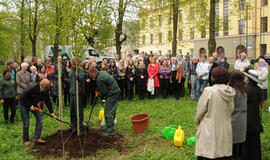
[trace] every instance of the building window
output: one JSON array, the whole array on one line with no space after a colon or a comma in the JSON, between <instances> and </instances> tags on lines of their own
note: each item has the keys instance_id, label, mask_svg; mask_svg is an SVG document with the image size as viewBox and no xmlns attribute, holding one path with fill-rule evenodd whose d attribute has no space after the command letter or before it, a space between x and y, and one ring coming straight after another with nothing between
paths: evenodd
<instances>
[{"instance_id":1,"label":"building window","mask_svg":"<svg viewBox=\"0 0 270 160\"><path fill-rule=\"evenodd\" d=\"M219 35L219 1L216 2L215 11L215 15L216 13L215 20L215 36L218 37Z\"/></svg>"},{"instance_id":2,"label":"building window","mask_svg":"<svg viewBox=\"0 0 270 160\"><path fill-rule=\"evenodd\" d=\"M200 48L199 53L200 58L201 57L205 55L206 55L206 49L204 48Z\"/></svg>"},{"instance_id":3,"label":"building window","mask_svg":"<svg viewBox=\"0 0 270 160\"><path fill-rule=\"evenodd\" d=\"M162 43L162 33L159 33L159 43Z\"/></svg>"},{"instance_id":4,"label":"building window","mask_svg":"<svg viewBox=\"0 0 270 160\"><path fill-rule=\"evenodd\" d=\"M260 44L260 54L262 55L266 55L267 51L267 44Z\"/></svg>"},{"instance_id":5,"label":"building window","mask_svg":"<svg viewBox=\"0 0 270 160\"><path fill-rule=\"evenodd\" d=\"M143 35L142 40L143 45L145 45L145 35Z\"/></svg>"},{"instance_id":6,"label":"building window","mask_svg":"<svg viewBox=\"0 0 270 160\"><path fill-rule=\"evenodd\" d=\"M240 53L244 53L242 52L247 53L246 47L242 45L238 45L236 48L236 58L237 60L240 56Z\"/></svg>"},{"instance_id":7,"label":"building window","mask_svg":"<svg viewBox=\"0 0 270 160\"><path fill-rule=\"evenodd\" d=\"M182 49L178 49L178 52L181 56L182 52Z\"/></svg>"},{"instance_id":8,"label":"building window","mask_svg":"<svg viewBox=\"0 0 270 160\"><path fill-rule=\"evenodd\" d=\"M206 38L206 28L207 27L203 26L201 28L201 38Z\"/></svg>"},{"instance_id":9,"label":"building window","mask_svg":"<svg viewBox=\"0 0 270 160\"><path fill-rule=\"evenodd\" d=\"M162 24L162 15L159 15L159 25L161 28Z\"/></svg>"},{"instance_id":10,"label":"building window","mask_svg":"<svg viewBox=\"0 0 270 160\"><path fill-rule=\"evenodd\" d=\"M268 4L268 0L261 0L261 6L267 6Z\"/></svg>"},{"instance_id":11,"label":"building window","mask_svg":"<svg viewBox=\"0 0 270 160\"><path fill-rule=\"evenodd\" d=\"M242 20L239 20L238 24L239 22L238 28L239 26L239 34L245 34L245 21L243 18Z\"/></svg>"},{"instance_id":12,"label":"building window","mask_svg":"<svg viewBox=\"0 0 270 160\"><path fill-rule=\"evenodd\" d=\"M194 39L194 34L195 30L193 26L191 29L190 27L190 39Z\"/></svg>"},{"instance_id":13,"label":"building window","mask_svg":"<svg viewBox=\"0 0 270 160\"><path fill-rule=\"evenodd\" d=\"M222 57L226 54L224 54L225 51L223 47L221 46L220 45L217 49L217 50L218 57Z\"/></svg>"},{"instance_id":14,"label":"building window","mask_svg":"<svg viewBox=\"0 0 270 160\"><path fill-rule=\"evenodd\" d=\"M156 0L155 4L154 8L155 6L155 9L157 9L159 4Z\"/></svg>"},{"instance_id":15,"label":"building window","mask_svg":"<svg viewBox=\"0 0 270 160\"><path fill-rule=\"evenodd\" d=\"M172 20L172 17L170 13L169 12L168 19L168 25L170 25Z\"/></svg>"},{"instance_id":16,"label":"building window","mask_svg":"<svg viewBox=\"0 0 270 160\"><path fill-rule=\"evenodd\" d=\"M150 17L150 26L153 26L154 24L154 18L152 17Z\"/></svg>"},{"instance_id":17,"label":"building window","mask_svg":"<svg viewBox=\"0 0 270 160\"><path fill-rule=\"evenodd\" d=\"M179 23L182 23L183 21L183 11L181 10L179 10L179 16L178 14L179 18Z\"/></svg>"},{"instance_id":18,"label":"building window","mask_svg":"<svg viewBox=\"0 0 270 160\"><path fill-rule=\"evenodd\" d=\"M153 34L150 34L150 43L153 44Z\"/></svg>"},{"instance_id":19,"label":"building window","mask_svg":"<svg viewBox=\"0 0 270 160\"><path fill-rule=\"evenodd\" d=\"M163 0L163 6L166 6L167 4L167 0Z\"/></svg>"},{"instance_id":20,"label":"building window","mask_svg":"<svg viewBox=\"0 0 270 160\"><path fill-rule=\"evenodd\" d=\"M182 41L183 39L183 30L181 28L179 31L179 41Z\"/></svg>"},{"instance_id":21,"label":"building window","mask_svg":"<svg viewBox=\"0 0 270 160\"><path fill-rule=\"evenodd\" d=\"M267 32L268 28L267 30L268 25L267 27L268 20L268 17L262 17L261 20L261 33Z\"/></svg>"},{"instance_id":22,"label":"building window","mask_svg":"<svg viewBox=\"0 0 270 160\"><path fill-rule=\"evenodd\" d=\"M239 8L240 10L244 10L246 5L246 4L245 0L240 0L239 3Z\"/></svg>"},{"instance_id":23,"label":"building window","mask_svg":"<svg viewBox=\"0 0 270 160\"><path fill-rule=\"evenodd\" d=\"M190 50L191 55L194 56L194 49L192 47Z\"/></svg>"},{"instance_id":24,"label":"building window","mask_svg":"<svg viewBox=\"0 0 270 160\"><path fill-rule=\"evenodd\" d=\"M171 42L172 40L172 31L169 31L168 34L168 41Z\"/></svg>"},{"instance_id":25,"label":"building window","mask_svg":"<svg viewBox=\"0 0 270 160\"><path fill-rule=\"evenodd\" d=\"M153 10L153 4L151 2L150 6L150 10Z\"/></svg>"},{"instance_id":26,"label":"building window","mask_svg":"<svg viewBox=\"0 0 270 160\"><path fill-rule=\"evenodd\" d=\"M228 36L229 34L229 0L224 0L223 9L223 20L224 18L223 22L224 20L223 25L223 32L224 36Z\"/></svg>"}]
</instances>

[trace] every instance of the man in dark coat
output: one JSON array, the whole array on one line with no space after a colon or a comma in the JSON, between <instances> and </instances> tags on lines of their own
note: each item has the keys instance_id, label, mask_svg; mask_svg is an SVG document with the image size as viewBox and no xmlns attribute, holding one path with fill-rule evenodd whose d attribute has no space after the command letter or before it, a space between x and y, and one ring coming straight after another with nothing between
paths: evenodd
<instances>
[{"instance_id":1,"label":"man in dark coat","mask_svg":"<svg viewBox=\"0 0 270 160\"><path fill-rule=\"evenodd\" d=\"M262 132L262 127L260 114L261 94L261 88L256 85L259 81L257 77L257 72L254 70L249 70L245 72L244 71L245 78L246 86L245 86L247 94L247 124L246 145L246 150L245 159L248 160L261 160L261 147L260 136L260 132Z\"/></svg>"},{"instance_id":2,"label":"man in dark coat","mask_svg":"<svg viewBox=\"0 0 270 160\"><path fill-rule=\"evenodd\" d=\"M42 113L38 111L34 111L34 107L36 107L41 103L39 102L45 101L46 106L47 106L52 117L52 118L56 118L55 113L54 115L53 110L48 91L50 86L50 84L49 80L45 79L39 83L35 83L26 88L22 93L19 99L20 105L20 110L23 122L23 141L26 146L30 146L29 137L29 111L31 111L34 115L36 119L36 124L34 142L39 143L44 143L46 142L39 137L41 137L42 125L43 122Z\"/></svg>"},{"instance_id":3,"label":"man in dark coat","mask_svg":"<svg viewBox=\"0 0 270 160\"><path fill-rule=\"evenodd\" d=\"M70 118L72 130L77 128L77 102L76 95L77 97L76 86L77 81L78 82L79 94L78 92L79 100L79 112L80 130L82 131L86 129L84 125L83 124L83 96L85 96L85 74L82 68L78 68L78 75L76 75L76 64L78 65L80 60L74 57L71 60L71 65L72 67L70 73L69 71L70 88L69 92L70 94Z\"/></svg>"},{"instance_id":4,"label":"man in dark coat","mask_svg":"<svg viewBox=\"0 0 270 160\"><path fill-rule=\"evenodd\" d=\"M119 98L119 95L120 89L117 84L117 83L114 78L107 73L103 71L99 71L95 68L91 67L89 71L89 76L94 80L96 80L97 85L97 89L104 98L105 96L106 101L105 110L105 118L106 128L104 131L103 136L112 136L115 134L114 123L114 122L116 115L117 102Z\"/></svg>"}]
</instances>

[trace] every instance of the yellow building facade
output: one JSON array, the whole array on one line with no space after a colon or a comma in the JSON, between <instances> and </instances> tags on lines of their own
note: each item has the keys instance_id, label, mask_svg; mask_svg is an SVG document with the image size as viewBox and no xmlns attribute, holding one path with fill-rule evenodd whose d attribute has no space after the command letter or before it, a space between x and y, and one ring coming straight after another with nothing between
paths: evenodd
<instances>
[{"instance_id":1,"label":"yellow building facade","mask_svg":"<svg viewBox=\"0 0 270 160\"><path fill-rule=\"evenodd\" d=\"M236 5L236 0L220 0L216 5L217 25L216 35L217 51L220 56L226 56L231 63L238 57L240 52L246 52L249 58L257 57L262 54L264 55L270 53L270 32L269 28L270 6L268 0L250 0L247 4L243 3ZM156 1L158 0L150 0L146 2L146 8L140 11L140 17L139 48L139 52L145 52L148 54L155 53L159 53L161 56L171 52L172 48L173 23L171 10L166 0ZM188 52L192 55L198 57L204 54L209 55L208 50L208 35L209 37L208 28L209 24L205 23L198 23L195 17L197 17L196 12L192 12L192 8L188 4L179 8L179 12L177 34L177 54L187 54ZM207 10L207 15L209 14Z\"/></svg>"}]
</instances>

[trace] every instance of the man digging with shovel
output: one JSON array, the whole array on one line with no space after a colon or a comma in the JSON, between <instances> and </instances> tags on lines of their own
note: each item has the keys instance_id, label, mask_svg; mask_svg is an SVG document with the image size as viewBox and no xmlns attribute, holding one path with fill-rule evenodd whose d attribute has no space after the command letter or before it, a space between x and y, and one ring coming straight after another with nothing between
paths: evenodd
<instances>
[{"instance_id":1,"label":"man digging with shovel","mask_svg":"<svg viewBox=\"0 0 270 160\"><path fill-rule=\"evenodd\" d=\"M92 67L91 67L89 71L89 76L94 80L96 80L97 88L98 91L100 92L101 96L104 96L106 101L105 110L105 117L106 129L104 130L102 135L105 136L113 136L115 135L114 122L116 115L117 102L119 98L119 95L120 89L117 84L113 77L107 73L103 71L98 71L96 68Z\"/></svg>"},{"instance_id":2,"label":"man digging with shovel","mask_svg":"<svg viewBox=\"0 0 270 160\"><path fill-rule=\"evenodd\" d=\"M34 108L41 104L42 103L39 102L44 101L49 110L51 117L55 119L57 118L55 114L54 114L48 91L50 87L50 81L46 79L45 79L38 83L33 84L24 90L21 95L19 99L20 105L20 110L23 122L23 139L24 145L28 146L30 145L29 138L29 111L31 111L34 115L36 119L36 123L34 141L36 143L45 143L45 141L40 138L41 136L43 119L42 114L41 112L35 110Z\"/></svg>"}]
</instances>

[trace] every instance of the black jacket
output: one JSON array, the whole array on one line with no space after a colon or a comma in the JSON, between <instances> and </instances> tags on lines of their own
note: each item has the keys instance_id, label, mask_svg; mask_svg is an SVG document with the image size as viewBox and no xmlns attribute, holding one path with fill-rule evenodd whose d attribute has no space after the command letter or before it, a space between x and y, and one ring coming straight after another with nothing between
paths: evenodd
<instances>
[{"instance_id":1,"label":"black jacket","mask_svg":"<svg viewBox=\"0 0 270 160\"><path fill-rule=\"evenodd\" d=\"M112 75L115 80L117 80L118 75L117 72L118 74L117 70L118 72L116 65L114 68L110 66L109 66L108 70L108 74Z\"/></svg>"},{"instance_id":2,"label":"black jacket","mask_svg":"<svg viewBox=\"0 0 270 160\"><path fill-rule=\"evenodd\" d=\"M245 89L246 87L247 97L247 132L253 133L257 133L262 131L262 127L260 117L260 111L261 95L261 88L257 86L258 85L254 82L249 82L251 83L246 84Z\"/></svg>"},{"instance_id":3,"label":"black jacket","mask_svg":"<svg viewBox=\"0 0 270 160\"><path fill-rule=\"evenodd\" d=\"M24 107L25 107L30 110L30 108L32 105L36 107L37 107L37 104L41 101L45 101L46 105L48 108L50 113L53 113L53 110L50 98L48 92L41 91L40 87L40 83L34 83L25 89L22 93L19 99L20 104Z\"/></svg>"},{"instance_id":4,"label":"black jacket","mask_svg":"<svg viewBox=\"0 0 270 160\"><path fill-rule=\"evenodd\" d=\"M126 77L129 82L131 77L132 78L135 79L132 81L135 81L136 76L135 74L136 70L135 67L132 69L128 67L126 69ZM134 69L134 70L133 71L133 69Z\"/></svg>"},{"instance_id":5,"label":"black jacket","mask_svg":"<svg viewBox=\"0 0 270 160\"><path fill-rule=\"evenodd\" d=\"M144 69L136 68L136 80L139 81L146 81L148 76L147 70L145 67ZM144 79L141 79L141 76L144 76Z\"/></svg>"}]
</instances>

